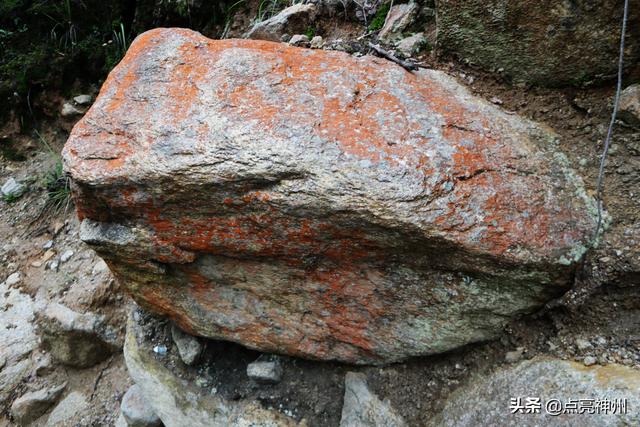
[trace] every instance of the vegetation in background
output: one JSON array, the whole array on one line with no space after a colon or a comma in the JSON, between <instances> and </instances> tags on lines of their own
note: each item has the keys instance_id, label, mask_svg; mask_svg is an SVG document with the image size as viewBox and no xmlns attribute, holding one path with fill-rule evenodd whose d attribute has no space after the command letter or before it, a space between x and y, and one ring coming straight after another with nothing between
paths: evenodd
<instances>
[{"instance_id":1,"label":"vegetation in background","mask_svg":"<svg viewBox=\"0 0 640 427\"><path fill-rule=\"evenodd\" d=\"M45 91L63 93L75 83L86 84L98 82L120 61L135 36L143 31L160 26L177 26L193 28L206 34L224 19L225 1L202 2L197 7L189 0L162 1L158 0L0 0L0 106L0 121L11 110L17 111L21 117L28 117L32 112L33 100Z\"/></svg>"},{"instance_id":2,"label":"vegetation in background","mask_svg":"<svg viewBox=\"0 0 640 427\"><path fill-rule=\"evenodd\" d=\"M384 25L386 18L391 6L390 1L385 3L381 4L377 10L375 15L368 27L368 31L377 31L381 29Z\"/></svg>"},{"instance_id":3,"label":"vegetation in background","mask_svg":"<svg viewBox=\"0 0 640 427\"><path fill-rule=\"evenodd\" d=\"M69 205L71 192L70 189L70 178L64 173L62 159L60 155L36 129L35 132L36 135L43 148L50 154L54 161L54 165L50 170L46 172L42 178L42 187L47 191L47 198L42 212L49 212L58 213L63 207L66 210Z\"/></svg>"}]
</instances>

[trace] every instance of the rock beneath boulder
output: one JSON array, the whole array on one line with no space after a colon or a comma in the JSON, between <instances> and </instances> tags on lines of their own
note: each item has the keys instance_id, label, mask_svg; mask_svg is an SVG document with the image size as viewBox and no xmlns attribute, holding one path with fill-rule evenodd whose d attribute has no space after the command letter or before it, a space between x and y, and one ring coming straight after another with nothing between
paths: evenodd
<instances>
[{"instance_id":1,"label":"rock beneath boulder","mask_svg":"<svg viewBox=\"0 0 640 427\"><path fill-rule=\"evenodd\" d=\"M166 427L188 426L193 427L215 427L238 426L291 427L299 425L295 420L272 410L263 409L257 402L242 400L228 400L216 393L215 389L201 388L177 375L166 367L151 350L151 344L145 341L144 332L132 314L128 319L124 353L129 374L139 387L144 397Z\"/></svg>"},{"instance_id":2,"label":"rock beneath boulder","mask_svg":"<svg viewBox=\"0 0 640 427\"><path fill-rule=\"evenodd\" d=\"M82 95L74 96L73 101L77 104L83 106L90 105L92 100L93 99L91 95L85 94L80 94Z\"/></svg>"},{"instance_id":3,"label":"rock beneath boulder","mask_svg":"<svg viewBox=\"0 0 640 427\"><path fill-rule=\"evenodd\" d=\"M121 412L129 427L153 427L160 426L162 423L160 419L148 403L142 393L139 386L134 384L134 385L130 387L122 398L121 407Z\"/></svg>"},{"instance_id":4,"label":"rock beneath boulder","mask_svg":"<svg viewBox=\"0 0 640 427\"><path fill-rule=\"evenodd\" d=\"M345 375L345 391L341 422L339 427L402 427L407 425L400 415L397 414L388 401L382 401L373 393L369 389L367 384L365 374L350 372Z\"/></svg>"},{"instance_id":5,"label":"rock beneath boulder","mask_svg":"<svg viewBox=\"0 0 640 427\"><path fill-rule=\"evenodd\" d=\"M54 409L48 417L46 425L48 427L64 427L70 425L68 421L78 414L84 411L88 408L89 404L85 395L77 391L73 391L60 402Z\"/></svg>"},{"instance_id":6,"label":"rock beneath boulder","mask_svg":"<svg viewBox=\"0 0 640 427\"><path fill-rule=\"evenodd\" d=\"M629 86L622 91L619 102L619 117L632 126L640 126L640 83Z\"/></svg>"},{"instance_id":7,"label":"rock beneath boulder","mask_svg":"<svg viewBox=\"0 0 640 427\"><path fill-rule=\"evenodd\" d=\"M103 317L90 313L78 313L60 304L51 302L37 313L38 330L44 344L49 350L54 359L63 364L81 368L90 367L108 358L112 352L118 349L117 335L106 326Z\"/></svg>"},{"instance_id":8,"label":"rock beneath boulder","mask_svg":"<svg viewBox=\"0 0 640 427\"><path fill-rule=\"evenodd\" d=\"M572 84L579 85L594 79L611 79L615 74L617 69L623 2L615 0L604 0L595 5L589 1L569 2L559 2L519 0L437 0L437 44L440 51L454 53L463 58L490 70L501 69L516 82L536 83L545 86ZM640 58L640 26L628 26L625 65L632 68ZM629 22L637 22L640 18L640 0L631 0Z\"/></svg>"},{"instance_id":9,"label":"rock beneath boulder","mask_svg":"<svg viewBox=\"0 0 640 427\"><path fill-rule=\"evenodd\" d=\"M185 29L156 29L139 36L106 82L91 110L75 127L63 151L65 169L70 175L81 227L80 237L97 251L130 294L143 307L165 314L191 335L234 341L264 352L357 363L385 363L437 352L496 337L510 317L534 310L569 288L576 266L589 246L595 226L595 204L555 143L557 136L547 129L469 94L455 79L435 70L407 71L391 62L370 56L356 58L342 52L301 49L278 43L246 40L211 40Z\"/></svg>"},{"instance_id":10,"label":"rock beneath boulder","mask_svg":"<svg viewBox=\"0 0 640 427\"><path fill-rule=\"evenodd\" d=\"M586 367L579 363L547 358L535 358L475 380L470 384L455 391L449 398L442 412L427 425L434 426L449 426L453 427L487 425L550 426L572 426L599 427L629 425L640 425L640 371L618 365ZM626 415L620 407L614 412L607 402L618 405L626 400Z\"/></svg>"},{"instance_id":11,"label":"rock beneath boulder","mask_svg":"<svg viewBox=\"0 0 640 427\"><path fill-rule=\"evenodd\" d=\"M280 382L282 378L282 367L278 360L260 360L250 363L247 367L247 376L257 382L271 384Z\"/></svg>"},{"instance_id":12,"label":"rock beneath boulder","mask_svg":"<svg viewBox=\"0 0 640 427\"><path fill-rule=\"evenodd\" d=\"M316 7L312 4L297 3L283 10L278 14L264 21L255 24L244 36L245 38L263 40L276 41L280 41L283 35L288 34L298 34L305 33L316 17Z\"/></svg>"},{"instance_id":13,"label":"rock beneath boulder","mask_svg":"<svg viewBox=\"0 0 640 427\"><path fill-rule=\"evenodd\" d=\"M57 401L66 387L66 383L54 387L46 388L33 392L29 392L23 395L14 401L11 407L11 415L14 421L19 425L28 425L41 416Z\"/></svg>"},{"instance_id":14,"label":"rock beneath boulder","mask_svg":"<svg viewBox=\"0 0 640 427\"><path fill-rule=\"evenodd\" d=\"M417 3L411 0L409 3L396 4L389 10L383 27L378 34L379 39L385 42L391 42L402 38L403 33L415 22L419 14L419 7Z\"/></svg>"},{"instance_id":15,"label":"rock beneath boulder","mask_svg":"<svg viewBox=\"0 0 640 427\"><path fill-rule=\"evenodd\" d=\"M16 198L23 194L26 190L26 185L22 184L17 181L12 177L4 183L0 189L2 195L6 198Z\"/></svg>"},{"instance_id":16,"label":"rock beneath boulder","mask_svg":"<svg viewBox=\"0 0 640 427\"><path fill-rule=\"evenodd\" d=\"M171 330L173 340L177 347L181 358L184 363L188 365L192 365L197 362L203 350L203 346L197 338L186 333L174 324Z\"/></svg>"}]
</instances>

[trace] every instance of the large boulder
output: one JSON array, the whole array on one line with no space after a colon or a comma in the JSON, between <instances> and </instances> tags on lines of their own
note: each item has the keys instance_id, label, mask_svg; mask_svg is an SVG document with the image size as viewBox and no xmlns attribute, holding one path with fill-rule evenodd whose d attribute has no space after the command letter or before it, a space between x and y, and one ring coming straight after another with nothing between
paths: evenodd
<instances>
[{"instance_id":1,"label":"large boulder","mask_svg":"<svg viewBox=\"0 0 640 427\"><path fill-rule=\"evenodd\" d=\"M501 69L515 81L546 85L582 84L592 80L614 78L616 73L624 1L610 0L596 2L589 0L565 1L546 0L540 1L518 0L437 0L437 44L440 51L454 53L467 60L492 70ZM629 25L627 29L625 62L628 67L635 66L640 58L640 26L632 24L640 19L640 0L630 0Z\"/></svg>"},{"instance_id":2,"label":"large boulder","mask_svg":"<svg viewBox=\"0 0 640 427\"><path fill-rule=\"evenodd\" d=\"M357 363L386 363L412 356L446 351L465 344L495 337L511 316L535 309L565 291L594 231L594 204L556 146L556 136L548 129L503 111L471 94L441 71L421 70L413 74L388 61L372 57L355 58L341 52L308 50L270 42L246 40L211 40L186 29L156 29L137 37L121 64L109 76L91 110L75 127L63 151L65 169L71 176L83 239L101 255L139 305L171 317L187 333L238 342L262 351Z\"/></svg>"}]
</instances>

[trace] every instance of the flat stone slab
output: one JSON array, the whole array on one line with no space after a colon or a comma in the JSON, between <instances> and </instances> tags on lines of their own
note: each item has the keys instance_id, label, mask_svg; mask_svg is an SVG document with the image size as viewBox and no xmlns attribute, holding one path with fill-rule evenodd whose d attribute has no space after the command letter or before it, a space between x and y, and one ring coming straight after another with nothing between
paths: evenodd
<instances>
[{"instance_id":1,"label":"flat stone slab","mask_svg":"<svg viewBox=\"0 0 640 427\"><path fill-rule=\"evenodd\" d=\"M565 291L595 229L594 204L556 146L556 137L549 129L505 112L472 94L441 71L421 70L412 74L390 62L369 56L356 58L340 52L301 49L277 43L249 40L210 40L188 29L156 29L140 35L108 78L91 109L75 127L62 153L82 223L81 238L99 253L132 296L144 307L166 314L191 334L234 341L263 351L355 363L385 363L443 351L496 336L510 316L533 310Z\"/></svg>"}]
</instances>

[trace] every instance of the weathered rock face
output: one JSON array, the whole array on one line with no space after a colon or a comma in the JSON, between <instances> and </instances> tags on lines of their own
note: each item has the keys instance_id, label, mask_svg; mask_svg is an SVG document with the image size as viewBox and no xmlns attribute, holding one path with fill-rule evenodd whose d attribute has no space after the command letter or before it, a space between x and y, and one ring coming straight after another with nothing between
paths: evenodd
<instances>
[{"instance_id":1,"label":"weathered rock face","mask_svg":"<svg viewBox=\"0 0 640 427\"><path fill-rule=\"evenodd\" d=\"M492 70L501 69L517 82L529 82L545 85L580 84L593 79L614 77L617 69L623 2L612 0L594 2L589 0L565 1L539 1L533 2L525 0L510 1L494 0L437 0L437 43L440 50L455 53L465 59ZM640 26L628 25L627 44L625 58L628 68L638 63L640 56ZM634 23L640 19L640 0L630 0L629 22Z\"/></svg>"},{"instance_id":2,"label":"weathered rock face","mask_svg":"<svg viewBox=\"0 0 640 427\"><path fill-rule=\"evenodd\" d=\"M167 368L151 350L152 345L145 337L144 330L131 314L127 324L127 335L124 348L124 354L128 370L143 398L150 405L166 427L178 427L186 425L196 427L222 427L231 426L246 427L253 426L276 427L306 427L306 422L299 422L274 410L264 409L258 402L241 399L226 399L210 388L201 388Z\"/></svg>"},{"instance_id":3,"label":"weathered rock face","mask_svg":"<svg viewBox=\"0 0 640 427\"><path fill-rule=\"evenodd\" d=\"M418 355L445 351L467 343L495 337L510 316L531 310L564 291L594 229L593 205L561 154L554 150L554 135L542 127L508 114L473 96L442 72L422 70L413 75L392 63L374 57L354 58L340 52L306 50L269 42L242 40L212 41L190 30L157 29L139 36L120 65L111 73L93 107L76 126L63 152L66 170L71 174L78 213L82 221L81 238L99 253L135 299L145 307L167 315L189 333L235 341L264 351L358 363L384 363Z\"/></svg>"},{"instance_id":4,"label":"weathered rock face","mask_svg":"<svg viewBox=\"0 0 640 427\"><path fill-rule=\"evenodd\" d=\"M587 426L592 427L639 425L640 415L637 409L640 404L640 374L637 370L619 365L597 366L587 367L579 363L539 357L475 380L470 384L459 389L449 398L441 414L429 421L428 426L448 426L455 427L485 425L552 426ZM539 411L535 400L527 402L527 398L538 399ZM530 412L522 408L523 404L529 407Z\"/></svg>"}]
</instances>

